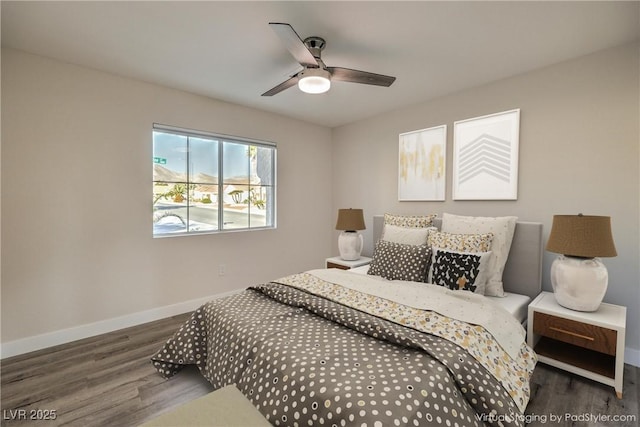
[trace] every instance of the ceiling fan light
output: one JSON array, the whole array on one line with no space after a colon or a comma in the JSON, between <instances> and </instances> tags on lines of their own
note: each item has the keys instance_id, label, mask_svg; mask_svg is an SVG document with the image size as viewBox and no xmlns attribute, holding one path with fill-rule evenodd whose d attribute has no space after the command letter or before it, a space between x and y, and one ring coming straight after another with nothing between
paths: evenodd
<instances>
[{"instance_id":1,"label":"ceiling fan light","mask_svg":"<svg viewBox=\"0 0 640 427\"><path fill-rule=\"evenodd\" d=\"M316 94L325 93L330 89L331 83L328 71L320 68L310 68L302 71L299 75L298 88L305 93Z\"/></svg>"}]
</instances>

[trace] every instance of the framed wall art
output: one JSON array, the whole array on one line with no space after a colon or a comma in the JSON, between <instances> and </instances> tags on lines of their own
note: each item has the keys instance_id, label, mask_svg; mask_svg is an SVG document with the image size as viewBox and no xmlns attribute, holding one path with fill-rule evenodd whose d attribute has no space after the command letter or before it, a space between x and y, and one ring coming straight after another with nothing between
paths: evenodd
<instances>
[{"instance_id":1,"label":"framed wall art","mask_svg":"<svg viewBox=\"0 0 640 427\"><path fill-rule=\"evenodd\" d=\"M454 122L453 171L452 196L454 200L516 200L518 187L519 129L520 110L516 109L499 113Z\"/></svg>"},{"instance_id":2,"label":"framed wall art","mask_svg":"<svg viewBox=\"0 0 640 427\"><path fill-rule=\"evenodd\" d=\"M399 134L398 195L399 201L445 201L446 179L445 175L446 161L446 141L447 125L443 125L435 127Z\"/></svg>"}]
</instances>

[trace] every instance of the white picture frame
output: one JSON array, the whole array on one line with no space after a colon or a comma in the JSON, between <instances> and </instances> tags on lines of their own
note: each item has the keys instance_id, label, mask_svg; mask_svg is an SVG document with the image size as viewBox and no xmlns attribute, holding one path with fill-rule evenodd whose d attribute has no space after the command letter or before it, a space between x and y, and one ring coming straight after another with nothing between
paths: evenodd
<instances>
[{"instance_id":1,"label":"white picture frame","mask_svg":"<svg viewBox=\"0 0 640 427\"><path fill-rule=\"evenodd\" d=\"M452 200L517 200L518 191L519 132L520 108L502 112L454 122L453 164L452 179Z\"/></svg>"},{"instance_id":2,"label":"white picture frame","mask_svg":"<svg viewBox=\"0 0 640 427\"><path fill-rule=\"evenodd\" d=\"M446 196L446 151L447 125L441 125L433 127L399 134L398 179L398 201L444 201Z\"/></svg>"}]
</instances>

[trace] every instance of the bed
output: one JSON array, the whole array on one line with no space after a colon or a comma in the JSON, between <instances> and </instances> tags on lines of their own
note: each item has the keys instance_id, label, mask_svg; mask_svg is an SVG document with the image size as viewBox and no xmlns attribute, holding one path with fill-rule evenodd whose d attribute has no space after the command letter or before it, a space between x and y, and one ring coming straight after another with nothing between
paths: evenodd
<instances>
[{"instance_id":1,"label":"bed","mask_svg":"<svg viewBox=\"0 0 640 427\"><path fill-rule=\"evenodd\" d=\"M524 425L524 411L529 398L529 380L536 363L535 353L526 345L518 296L525 299L534 297L541 291L542 224L517 222L502 275L507 298L488 297L471 292L450 290L445 287L405 280L390 280L362 272L322 269L296 274L251 287L235 295L211 301L198 309L151 359L161 375L170 378L186 365L195 364L206 379L217 389L233 383L274 426L366 426L445 425L453 426ZM385 217L375 216L374 233L377 238L383 234ZM499 299L514 304L514 310L506 310L494 301ZM438 219L432 220L434 226L441 227Z\"/></svg>"},{"instance_id":2,"label":"bed","mask_svg":"<svg viewBox=\"0 0 640 427\"><path fill-rule=\"evenodd\" d=\"M505 293L503 297L489 297L511 313L526 327L528 304L541 292L542 280L542 268L543 246L542 223L518 221L515 227L513 238L503 275ZM382 235L384 224L384 216L378 215L373 217L374 229L374 241L378 241ZM433 225L440 230L442 223L442 218L433 218ZM354 270L359 273L366 273L368 266L364 266Z\"/></svg>"}]
</instances>

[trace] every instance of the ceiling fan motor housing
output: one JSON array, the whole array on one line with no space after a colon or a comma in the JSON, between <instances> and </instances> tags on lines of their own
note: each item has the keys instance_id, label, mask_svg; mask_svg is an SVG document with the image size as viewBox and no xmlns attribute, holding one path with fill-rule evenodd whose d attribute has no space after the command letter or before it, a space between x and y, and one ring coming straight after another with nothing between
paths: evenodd
<instances>
[{"instance_id":1,"label":"ceiling fan motor housing","mask_svg":"<svg viewBox=\"0 0 640 427\"><path fill-rule=\"evenodd\" d=\"M323 38L315 36L311 36L304 39L303 43L306 44L305 45L315 58L319 59L321 56L321 51L325 48L326 44L325 40Z\"/></svg>"}]
</instances>

